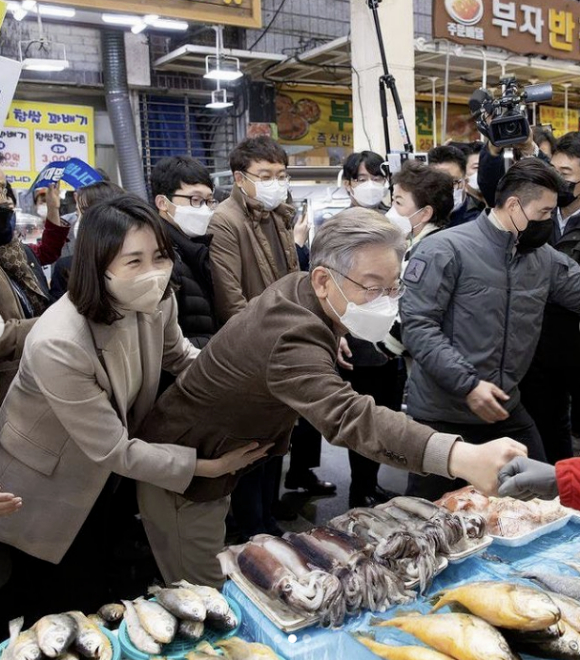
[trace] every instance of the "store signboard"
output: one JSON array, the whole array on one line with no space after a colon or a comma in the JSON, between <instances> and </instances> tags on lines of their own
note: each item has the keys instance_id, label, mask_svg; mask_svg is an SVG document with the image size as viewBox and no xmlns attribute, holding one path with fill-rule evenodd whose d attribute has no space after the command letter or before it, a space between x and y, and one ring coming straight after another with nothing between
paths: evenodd
<instances>
[{"instance_id":1,"label":"store signboard","mask_svg":"<svg viewBox=\"0 0 580 660\"><path fill-rule=\"evenodd\" d=\"M539 55L559 59L576 60L580 59L580 3L576 0L433 0L433 38L442 38L457 43L477 46L496 47L524 55Z\"/></svg>"},{"instance_id":2,"label":"store signboard","mask_svg":"<svg viewBox=\"0 0 580 660\"><path fill-rule=\"evenodd\" d=\"M15 93L20 76L22 65L20 61L9 59L4 57L0 57L0 130L6 120L10 106Z\"/></svg>"},{"instance_id":3,"label":"store signboard","mask_svg":"<svg viewBox=\"0 0 580 660\"><path fill-rule=\"evenodd\" d=\"M157 15L161 18L169 18L213 24L221 24L249 28L262 28L261 0L166 0L162 2L151 0L51 0L51 4L71 6L105 12L118 12L126 14L151 15Z\"/></svg>"},{"instance_id":4,"label":"store signboard","mask_svg":"<svg viewBox=\"0 0 580 660\"><path fill-rule=\"evenodd\" d=\"M277 91L276 106L278 136L280 144L295 145L307 145L317 147L335 147L352 148L353 138L352 99L350 90L323 90L319 88L283 88Z\"/></svg>"},{"instance_id":5,"label":"store signboard","mask_svg":"<svg viewBox=\"0 0 580 660\"><path fill-rule=\"evenodd\" d=\"M539 108L539 119L541 124L551 126L553 135L558 138L570 131L578 131L580 127L579 125L580 119L580 112L575 109L568 109L568 121L566 125L566 116L564 108L554 107L541 105Z\"/></svg>"},{"instance_id":6,"label":"store signboard","mask_svg":"<svg viewBox=\"0 0 580 660\"><path fill-rule=\"evenodd\" d=\"M40 171L50 163L57 161L62 162L77 158L94 166L94 112L92 107L82 106L15 101L11 104L8 117L0 134L0 153L4 157L2 168L13 187L21 189L28 189Z\"/></svg>"},{"instance_id":7,"label":"store signboard","mask_svg":"<svg viewBox=\"0 0 580 660\"><path fill-rule=\"evenodd\" d=\"M452 140L460 142L469 142L482 139L467 106L456 104L448 104L446 140ZM415 118L416 124L416 151L425 152L434 147L433 134L433 112L431 104L418 102L416 106ZM441 114L437 118L437 145L443 144L440 125Z\"/></svg>"}]
</instances>

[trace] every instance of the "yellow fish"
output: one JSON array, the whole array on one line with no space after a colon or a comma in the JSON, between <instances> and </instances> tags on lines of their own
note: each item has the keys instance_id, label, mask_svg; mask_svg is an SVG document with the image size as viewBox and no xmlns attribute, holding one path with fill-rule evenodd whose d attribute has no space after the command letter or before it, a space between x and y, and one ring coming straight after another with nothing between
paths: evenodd
<instances>
[{"instance_id":1,"label":"yellow fish","mask_svg":"<svg viewBox=\"0 0 580 660\"><path fill-rule=\"evenodd\" d=\"M545 629L557 623L561 615L560 610L549 595L539 589L517 584L489 581L469 583L447 591L442 592L437 603L432 610L432 613L451 603L458 603L480 618L497 627L525 631L536 631Z\"/></svg>"},{"instance_id":2,"label":"yellow fish","mask_svg":"<svg viewBox=\"0 0 580 660\"><path fill-rule=\"evenodd\" d=\"M373 624L384 627L395 627L414 636L442 653L447 654L458 660L518 660L518 656L511 651L506 641L498 631L482 619L469 614L454 614L432 614L420 616L404 616L378 622L374 619Z\"/></svg>"},{"instance_id":3,"label":"yellow fish","mask_svg":"<svg viewBox=\"0 0 580 660\"><path fill-rule=\"evenodd\" d=\"M367 637L357 635L356 639L379 657L388 660L452 660L454 659L450 656L428 648L416 646L395 646L379 643Z\"/></svg>"},{"instance_id":4,"label":"yellow fish","mask_svg":"<svg viewBox=\"0 0 580 660\"><path fill-rule=\"evenodd\" d=\"M278 655L268 646L258 643L250 643L245 641L238 637L233 637L215 643L215 645L223 651L227 660L279 660Z\"/></svg>"}]
</instances>

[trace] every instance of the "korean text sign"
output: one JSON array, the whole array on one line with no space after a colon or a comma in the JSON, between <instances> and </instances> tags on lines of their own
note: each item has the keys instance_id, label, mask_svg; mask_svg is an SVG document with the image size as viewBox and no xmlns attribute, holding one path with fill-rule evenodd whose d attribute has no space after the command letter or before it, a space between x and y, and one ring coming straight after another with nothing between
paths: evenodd
<instances>
[{"instance_id":1,"label":"korean text sign","mask_svg":"<svg viewBox=\"0 0 580 660\"><path fill-rule=\"evenodd\" d=\"M77 158L94 166L94 112L92 107L30 102L12 101L4 128L0 132L0 152L4 157L2 168L8 180L15 188L28 189L40 171L47 165L56 161L62 162Z\"/></svg>"},{"instance_id":2,"label":"korean text sign","mask_svg":"<svg viewBox=\"0 0 580 660\"><path fill-rule=\"evenodd\" d=\"M433 0L433 38L444 38L457 43L473 45L497 47L523 55L542 55L554 58L572 60L580 60L580 3L575 0Z\"/></svg>"},{"instance_id":3,"label":"korean text sign","mask_svg":"<svg viewBox=\"0 0 580 660\"><path fill-rule=\"evenodd\" d=\"M349 90L344 94L337 92L319 92L315 90L288 88L284 88L276 94L276 106L278 133L279 141L284 144L310 145L316 147L344 147L351 148L353 144L352 100Z\"/></svg>"}]
</instances>

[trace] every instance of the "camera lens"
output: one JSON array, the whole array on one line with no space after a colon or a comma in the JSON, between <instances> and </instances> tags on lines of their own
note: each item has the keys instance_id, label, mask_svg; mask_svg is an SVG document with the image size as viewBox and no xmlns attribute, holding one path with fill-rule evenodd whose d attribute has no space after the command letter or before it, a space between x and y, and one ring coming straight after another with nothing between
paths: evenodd
<instances>
[{"instance_id":1,"label":"camera lens","mask_svg":"<svg viewBox=\"0 0 580 660\"><path fill-rule=\"evenodd\" d=\"M505 137L510 137L519 132L520 126L520 122L513 121L502 125L502 133L504 133Z\"/></svg>"}]
</instances>

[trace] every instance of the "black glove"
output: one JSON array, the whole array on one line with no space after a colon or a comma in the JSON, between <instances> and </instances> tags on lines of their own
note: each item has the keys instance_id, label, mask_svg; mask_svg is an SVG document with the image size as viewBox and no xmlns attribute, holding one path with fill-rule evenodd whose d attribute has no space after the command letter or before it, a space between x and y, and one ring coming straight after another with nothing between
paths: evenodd
<instances>
[{"instance_id":1,"label":"black glove","mask_svg":"<svg viewBox=\"0 0 580 660\"><path fill-rule=\"evenodd\" d=\"M498 480L500 485L498 493L502 497L509 496L523 500L529 500L535 497L548 500L558 496L558 491L555 466L524 457L517 457L507 464L498 472Z\"/></svg>"}]
</instances>

